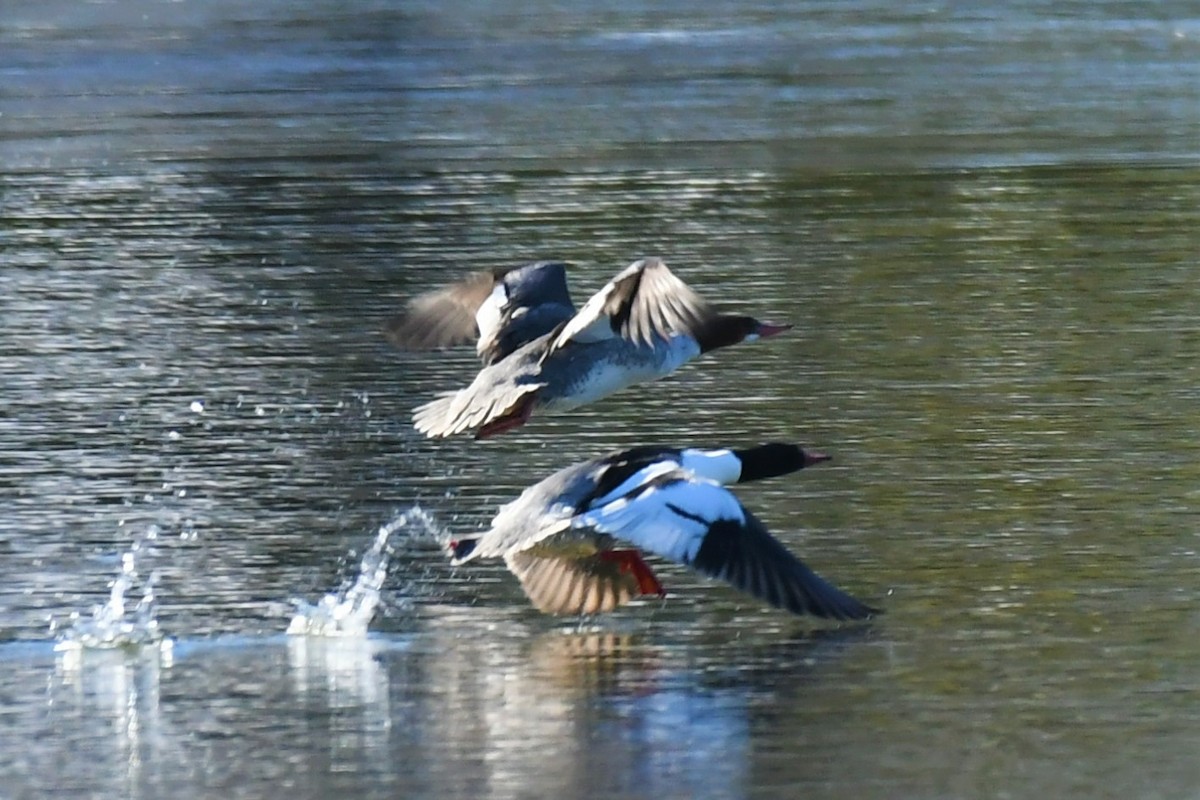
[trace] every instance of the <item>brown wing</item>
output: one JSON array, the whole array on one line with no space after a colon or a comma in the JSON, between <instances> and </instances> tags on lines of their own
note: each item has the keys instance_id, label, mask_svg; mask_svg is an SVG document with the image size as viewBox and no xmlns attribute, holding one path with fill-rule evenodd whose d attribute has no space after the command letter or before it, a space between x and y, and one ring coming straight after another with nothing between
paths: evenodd
<instances>
[{"instance_id":1,"label":"brown wing","mask_svg":"<svg viewBox=\"0 0 1200 800\"><path fill-rule=\"evenodd\" d=\"M407 350L428 350L474 343L478 333L475 315L479 308L492 292L497 281L502 279L508 270L474 272L465 279L449 286L420 295L409 302L403 313L389 319L384 326L385 337L396 347Z\"/></svg>"},{"instance_id":2,"label":"brown wing","mask_svg":"<svg viewBox=\"0 0 1200 800\"><path fill-rule=\"evenodd\" d=\"M507 555L505 560L508 567L520 581L522 588L535 608L545 613L557 615L577 615L603 613L613 610L641 593L637 578L618 563L602 560L597 554L580 558L536 556L524 551Z\"/></svg>"}]
</instances>

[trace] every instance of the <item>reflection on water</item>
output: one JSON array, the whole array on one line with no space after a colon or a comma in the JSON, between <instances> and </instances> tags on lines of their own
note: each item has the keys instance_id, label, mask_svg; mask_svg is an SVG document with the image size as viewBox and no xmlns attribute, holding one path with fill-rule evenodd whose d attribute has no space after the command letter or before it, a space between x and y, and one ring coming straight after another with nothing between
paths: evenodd
<instances>
[{"instance_id":1,"label":"reflection on water","mask_svg":"<svg viewBox=\"0 0 1200 800\"><path fill-rule=\"evenodd\" d=\"M414 724L394 709L390 699L389 679L381 660L387 653L389 644L402 649L406 642L382 643L378 640L342 637L334 639L306 636L289 636L286 646L292 691L299 706L308 709L328 709L328 743L332 770L354 772L365 763L379 766L387 764L390 757L389 734L392 725Z\"/></svg>"},{"instance_id":2,"label":"reflection on water","mask_svg":"<svg viewBox=\"0 0 1200 800\"><path fill-rule=\"evenodd\" d=\"M56 672L47 698L54 729L72 731L77 745L86 741L85 761L116 766L117 785L131 790L145 785L157 771L164 733L160 710L160 685L162 673L171 665L169 655L164 659L155 647L144 647L135 652L127 650L99 650L69 651L58 655ZM85 764L59 763L60 753L41 753L34 749L34 755L48 772L35 767L27 777L35 781L45 781L44 787L86 796L105 788L92 781ZM143 796L139 792L127 796Z\"/></svg>"},{"instance_id":3,"label":"reflection on water","mask_svg":"<svg viewBox=\"0 0 1200 800\"><path fill-rule=\"evenodd\" d=\"M863 632L790 640L786 649L794 664L761 677L741 664L764 658L756 649L720 647L706 655L644 632L536 627L502 615L432 607L415 634L371 638L281 637L182 642L172 663L120 651L84 651L81 658L56 660L47 650L1 652L9 682L49 670L53 675L42 704L15 706L17 728L32 745L3 751L6 773L37 794L52 788L79 796L157 797L185 785L200 793L268 784L307 797L323 797L367 782L373 794L386 795L510 797L581 791L581 796L744 797L755 780L752 740L775 725L774 710L806 681L822 682L846 654L842 645Z\"/></svg>"},{"instance_id":4,"label":"reflection on water","mask_svg":"<svg viewBox=\"0 0 1200 800\"><path fill-rule=\"evenodd\" d=\"M325 693L332 707L341 708L381 706L383 728L387 726L388 710L386 677L376 658L383 648L377 640L362 638L333 642L320 637L292 637L287 640L288 657L296 693L302 695Z\"/></svg>"},{"instance_id":5,"label":"reflection on water","mask_svg":"<svg viewBox=\"0 0 1200 800\"><path fill-rule=\"evenodd\" d=\"M507 797L530 793L560 796L586 785L591 796L737 797L743 794L748 772L749 726L745 689L703 687L694 671L671 662L670 654L630 633L555 631L512 641L513 653L499 653L489 643L479 655L491 665L486 670L457 678L473 686L458 702L481 706L481 724L467 731L452 731L449 738L483 755L482 787L471 787L486 797Z\"/></svg>"}]
</instances>

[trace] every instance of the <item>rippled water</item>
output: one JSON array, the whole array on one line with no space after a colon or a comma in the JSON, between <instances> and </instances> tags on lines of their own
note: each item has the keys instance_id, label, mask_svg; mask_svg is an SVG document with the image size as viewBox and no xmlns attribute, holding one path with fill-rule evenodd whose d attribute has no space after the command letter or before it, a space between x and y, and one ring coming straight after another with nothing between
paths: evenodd
<instances>
[{"instance_id":1,"label":"rippled water","mask_svg":"<svg viewBox=\"0 0 1200 800\"><path fill-rule=\"evenodd\" d=\"M1200 22L1189 5L1017 4L899 9L887 4L623 4L587 11L569 5L326 3L159 3L41 4L7 10L0 38L0 636L0 767L6 796L463 797L1191 797L1200 783L1200 617L1196 613L1200 192ZM567 461L645 442L723 445L793 438L834 454L834 463L739 491L746 504L818 571L888 613L870 625L833 628L779 614L674 567L661 570L671 596L584 623L538 616L500 566L450 569L437 540L484 524L496 505ZM408 425L412 407L471 375L471 353L405 354L389 350L378 330L404 297L467 271L550 257L570 260L577 299L637 255L660 254L706 297L796 327L788 336L716 354L663 382L485 443L421 441ZM295 613L356 598L387 567L369 636L285 636ZM126 576L125 615L153 646L55 651L55 643L111 601ZM133 611L151 590L153 627Z\"/></svg>"}]
</instances>

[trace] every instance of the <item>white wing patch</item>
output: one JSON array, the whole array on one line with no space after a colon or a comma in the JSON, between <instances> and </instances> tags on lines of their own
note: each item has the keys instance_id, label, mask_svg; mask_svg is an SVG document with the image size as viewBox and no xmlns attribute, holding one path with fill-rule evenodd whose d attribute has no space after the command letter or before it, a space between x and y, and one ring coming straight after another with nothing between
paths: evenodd
<instances>
[{"instance_id":1,"label":"white wing patch","mask_svg":"<svg viewBox=\"0 0 1200 800\"><path fill-rule=\"evenodd\" d=\"M675 470L680 478L676 481L631 492L575 517L572 522L573 527L586 527L615 536L648 551L669 559L686 564L693 562L713 522L720 520L730 520L742 524L745 519L744 510L734 495L716 483L706 480L689 479L688 474ZM649 472L653 467L639 473Z\"/></svg>"},{"instance_id":2,"label":"white wing patch","mask_svg":"<svg viewBox=\"0 0 1200 800\"><path fill-rule=\"evenodd\" d=\"M740 459L729 449L708 450L684 449L681 455L681 466L698 476L723 485L728 485L737 482L741 474L742 465Z\"/></svg>"},{"instance_id":3,"label":"white wing patch","mask_svg":"<svg viewBox=\"0 0 1200 800\"><path fill-rule=\"evenodd\" d=\"M643 485L662 475L678 470L681 466L675 459L664 458L630 475L626 480L602 497L596 499L589 504L590 509L597 509L605 505L621 499Z\"/></svg>"},{"instance_id":4,"label":"white wing patch","mask_svg":"<svg viewBox=\"0 0 1200 800\"><path fill-rule=\"evenodd\" d=\"M617 283L643 268L642 262L638 260L623 270L590 298L566 325L554 341L550 349L559 349L572 339L580 341L594 341L615 336L611 328L611 323L604 310L610 296L616 289Z\"/></svg>"},{"instance_id":5,"label":"white wing patch","mask_svg":"<svg viewBox=\"0 0 1200 800\"><path fill-rule=\"evenodd\" d=\"M507 290L503 281L497 281L491 293L478 308L475 315L476 324L479 332L477 348L481 353L487 343L493 342L501 324L502 312L508 301Z\"/></svg>"}]
</instances>

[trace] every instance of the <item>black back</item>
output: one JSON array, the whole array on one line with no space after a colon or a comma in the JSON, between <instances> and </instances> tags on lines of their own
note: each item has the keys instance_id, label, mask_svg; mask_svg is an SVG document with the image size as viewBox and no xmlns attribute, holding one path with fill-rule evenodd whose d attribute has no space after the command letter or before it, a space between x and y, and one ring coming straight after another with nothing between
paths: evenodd
<instances>
[{"instance_id":1,"label":"black back","mask_svg":"<svg viewBox=\"0 0 1200 800\"><path fill-rule=\"evenodd\" d=\"M681 448L661 446L640 446L606 457L594 489L584 500L580 507L586 507L595 500L606 495L639 471L665 458L680 458Z\"/></svg>"}]
</instances>

